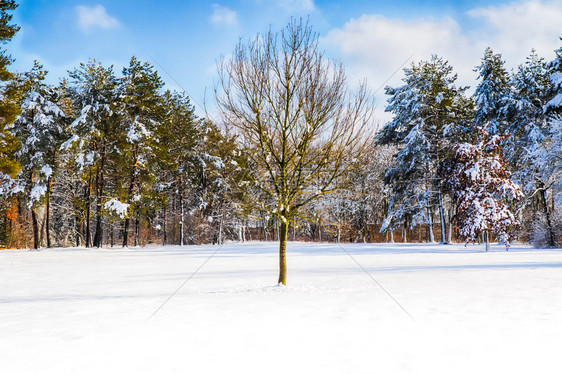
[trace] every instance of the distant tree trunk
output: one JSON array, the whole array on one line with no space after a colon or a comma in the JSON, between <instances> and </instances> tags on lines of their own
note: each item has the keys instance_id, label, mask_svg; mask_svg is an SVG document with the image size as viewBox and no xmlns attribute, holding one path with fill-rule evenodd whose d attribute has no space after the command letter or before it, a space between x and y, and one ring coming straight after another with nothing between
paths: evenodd
<instances>
[{"instance_id":1,"label":"distant tree trunk","mask_svg":"<svg viewBox=\"0 0 562 374\"><path fill-rule=\"evenodd\" d=\"M137 211L135 218L135 229L134 242L134 246L137 247L139 246L139 233L140 227L139 212Z\"/></svg>"},{"instance_id":2,"label":"distant tree trunk","mask_svg":"<svg viewBox=\"0 0 562 374\"><path fill-rule=\"evenodd\" d=\"M37 217L34 205L32 200L30 211L31 209L32 221L33 241L34 249L39 249L40 247L39 229L38 224ZM30 186L33 186L33 169L30 174Z\"/></svg>"},{"instance_id":3,"label":"distant tree trunk","mask_svg":"<svg viewBox=\"0 0 562 374\"><path fill-rule=\"evenodd\" d=\"M45 233L45 227L46 223L45 210L43 212L43 218L41 222L40 233L40 238L39 240L40 246L43 246Z\"/></svg>"},{"instance_id":4,"label":"distant tree trunk","mask_svg":"<svg viewBox=\"0 0 562 374\"><path fill-rule=\"evenodd\" d=\"M487 230L484 235L485 235L485 242L486 252L490 251L489 250L489 233Z\"/></svg>"},{"instance_id":5,"label":"distant tree trunk","mask_svg":"<svg viewBox=\"0 0 562 374\"><path fill-rule=\"evenodd\" d=\"M184 245L184 226L185 214L184 210L183 191L183 175L180 175L179 180L179 184L178 191L179 195L178 198L178 202L180 206L180 234L179 245L182 246Z\"/></svg>"},{"instance_id":6,"label":"distant tree trunk","mask_svg":"<svg viewBox=\"0 0 562 374\"><path fill-rule=\"evenodd\" d=\"M437 190L438 196L438 200L439 210L441 229L441 244L444 244L448 241L446 241L445 220L442 203L442 202L441 181L439 179L438 184L438 192Z\"/></svg>"},{"instance_id":7,"label":"distant tree trunk","mask_svg":"<svg viewBox=\"0 0 562 374\"><path fill-rule=\"evenodd\" d=\"M452 220L453 210L452 205L450 209L449 208L448 219L448 237L447 241L448 243L452 243Z\"/></svg>"},{"instance_id":8,"label":"distant tree trunk","mask_svg":"<svg viewBox=\"0 0 562 374\"><path fill-rule=\"evenodd\" d=\"M395 231L391 229L390 232L390 243L394 243L394 238L393 231Z\"/></svg>"},{"instance_id":9,"label":"distant tree trunk","mask_svg":"<svg viewBox=\"0 0 562 374\"><path fill-rule=\"evenodd\" d=\"M128 245L128 236L129 226L130 222L129 217L126 217L123 223L123 238L122 247L127 247Z\"/></svg>"},{"instance_id":10,"label":"distant tree trunk","mask_svg":"<svg viewBox=\"0 0 562 374\"><path fill-rule=\"evenodd\" d=\"M93 246L100 249L103 245L102 241L103 237L102 215L104 184L105 150L105 147L102 147L102 155L96 178L97 192L96 225L96 229L93 244Z\"/></svg>"},{"instance_id":11,"label":"distant tree trunk","mask_svg":"<svg viewBox=\"0 0 562 374\"><path fill-rule=\"evenodd\" d=\"M164 216L163 229L163 245L166 245L167 241L167 205L165 201L163 209Z\"/></svg>"},{"instance_id":12,"label":"distant tree trunk","mask_svg":"<svg viewBox=\"0 0 562 374\"><path fill-rule=\"evenodd\" d=\"M224 206L221 202L221 210L220 208L221 214L219 224L218 243L219 246L222 245L222 235L223 225L224 215L223 206Z\"/></svg>"},{"instance_id":13,"label":"distant tree trunk","mask_svg":"<svg viewBox=\"0 0 562 374\"><path fill-rule=\"evenodd\" d=\"M50 232L50 201L52 186L52 178L51 175L48 179L46 195L46 208L45 215L46 234L47 248L51 248L52 246Z\"/></svg>"},{"instance_id":14,"label":"distant tree trunk","mask_svg":"<svg viewBox=\"0 0 562 374\"><path fill-rule=\"evenodd\" d=\"M39 230L36 212L34 207L31 207L32 223L34 249L39 249L40 247Z\"/></svg>"},{"instance_id":15,"label":"distant tree trunk","mask_svg":"<svg viewBox=\"0 0 562 374\"><path fill-rule=\"evenodd\" d=\"M133 195L135 191L137 171L138 169L138 144L133 149L133 168L131 173L130 180L128 195L127 204L128 202L130 208L133 200ZM126 218L125 217L123 232L123 247L128 246L128 235L130 223L130 219L129 217L132 213L132 211L129 211Z\"/></svg>"},{"instance_id":16,"label":"distant tree trunk","mask_svg":"<svg viewBox=\"0 0 562 374\"><path fill-rule=\"evenodd\" d=\"M288 234L288 220L284 217L280 220L279 229L279 276L278 283L286 286L287 278L286 250Z\"/></svg>"},{"instance_id":17,"label":"distant tree trunk","mask_svg":"<svg viewBox=\"0 0 562 374\"><path fill-rule=\"evenodd\" d=\"M337 228L337 243L340 243L341 232L341 228L339 223L338 221Z\"/></svg>"},{"instance_id":18,"label":"distant tree trunk","mask_svg":"<svg viewBox=\"0 0 562 374\"><path fill-rule=\"evenodd\" d=\"M434 243L435 242L434 238L433 227L432 228L433 223L432 214L430 206L428 204L427 208L428 222L428 230L429 236L428 240L430 243Z\"/></svg>"},{"instance_id":19,"label":"distant tree trunk","mask_svg":"<svg viewBox=\"0 0 562 374\"><path fill-rule=\"evenodd\" d=\"M543 182L541 181L539 185L539 197L543 206L547 222L548 232L549 233L548 242L549 247L555 247L556 243L554 231L552 223L550 211L548 207L546 196L546 192L545 187Z\"/></svg>"},{"instance_id":20,"label":"distant tree trunk","mask_svg":"<svg viewBox=\"0 0 562 374\"><path fill-rule=\"evenodd\" d=\"M76 232L75 239L75 243L76 247L80 247L81 243L81 224L79 215L76 212L75 217L75 234Z\"/></svg>"},{"instance_id":21,"label":"distant tree trunk","mask_svg":"<svg viewBox=\"0 0 562 374\"><path fill-rule=\"evenodd\" d=\"M91 245L91 226L90 228L91 222L91 199L92 179L92 175L91 170L90 170L88 182L86 190L87 195L86 218L86 224L85 243L85 247L90 249Z\"/></svg>"}]
</instances>

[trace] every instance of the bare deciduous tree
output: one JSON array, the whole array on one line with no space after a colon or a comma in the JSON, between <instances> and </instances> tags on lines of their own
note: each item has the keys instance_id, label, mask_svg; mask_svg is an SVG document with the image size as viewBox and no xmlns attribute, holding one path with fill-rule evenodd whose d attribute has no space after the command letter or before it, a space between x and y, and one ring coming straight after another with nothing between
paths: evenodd
<instances>
[{"instance_id":1,"label":"bare deciduous tree","mask_svg":"<svg viewBox=\"0 0 562 374\"><path fill-rule=\"evenodd\" d=\"M217 106L227 125L235 127L250 158L252 170L248 170L248 175L265 196L261 201L273 201L276 206L261 206L279 218L280 263L278 283L285 285L287 276L286 255L287 236L289 223L303 206L322 195L334 191L345 173L359 166L359 156L372 144L370 127L373 113L373 100L363 83L355 93L347 88L345 71L340 63L326 59L318 47L318 36L307 21L293 20L279 33L259 34L247 43L239 42L230 58L221 60L218 66L219 78L215 91Z\"/></svg>"}]
</instances>

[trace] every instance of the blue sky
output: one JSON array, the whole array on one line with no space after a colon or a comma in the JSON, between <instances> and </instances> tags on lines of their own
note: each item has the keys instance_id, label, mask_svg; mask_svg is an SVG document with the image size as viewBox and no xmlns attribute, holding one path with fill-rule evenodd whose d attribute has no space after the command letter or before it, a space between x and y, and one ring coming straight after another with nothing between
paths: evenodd
<instances>
[{"instance_id":1,"label":"blue sky","mask_svg":"<svg viewBox=\"0 0 562 374\"><path fill-rule=\"evenodd\" d=\"M344 61L351 84L365 77L374 91L412 54L414 62L427 58L434 52L448 59L459 74L459 83L474 86L475 73L471 71L478 63L485 47L490 46L497 52L501 52L510 67L520 65L533 47L548 60L553 58L555 49L560 47L562 2L558 0L502 1L442 1L294 0L182 1L116 0L112 1L66 0L23 0L14 14L14 20L22 29L7 47L15 60L14 69L21 71L29 69L36 58L50 73L49 81L56 82L69 70L91 57L120 71L134 55L155 65L170 89L178 89L182 86L198 104L211 101L217 59L231 52L239 38L248 38L271 27L275 30L281 29L291 17L310 17L312 25L321 36L321 45L328 55ZM387 84L399 85L401 76L399 71ZM383 109L385 99L379 91L379 110Z\"/></svg>"}]
</instances>

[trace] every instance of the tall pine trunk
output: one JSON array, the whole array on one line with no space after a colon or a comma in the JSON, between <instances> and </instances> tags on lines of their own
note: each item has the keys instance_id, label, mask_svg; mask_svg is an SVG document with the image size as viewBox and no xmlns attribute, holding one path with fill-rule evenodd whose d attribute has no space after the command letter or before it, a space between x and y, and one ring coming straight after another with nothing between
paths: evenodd
<instances>
[{"instance_id":1,"label":"tall pine trunk","mask_svg":"<svg viewBox=\"0 0 562 374\"><path fill-rule=\"evenodd\" d=\"M103 193L104 193L104 173L105 157L104 153L105 151L105 147L102 147L102 155L100 165L96 177L97 193L96 224L96 229L93 243L93 247L100 248L102 247L103 232L102 221Z\"/></svg>"},{"instance_id":2,"label":"tall pine trunk","mask_svg":"<svg viewBox=\"0 0 562 374\"><path fill-rule=\"evenodd\" d=\"M128 197L127 202L130 208L132 207L133 195L135 190L137 169L138 167L138 149L136 144L133 150L133 168L131 173L130 182L128 193ZM129 211L126 218L125 217L123 232L123 247L128 246L128 235L130 223L130 219L129 217L133 211Z\"/></svg>"},{"instance_id":3,"label":"tall pine trunk","mask_svg":"<svg viewBox=\"0 0 562 374\"><path fill-rule=\"evenodd\" d=\"M50 231L50 202L52 186L52 178L51 175L48 179L46 195L46 206L45 215L46 234L47 248L51 248L52 246Z\"/></svg>"},{"instance_id":4,"label":"tall pine trunk","mask_svg":"<svg viewBox=\"0 0 562 374\"><path fill-rule=\"evenodd\" d=\"M426 198L427 218L429 233L429 237L428 239L430 243L434 243L435 242L433 230L433 221L431 207L432 197L431 188L429 180L429 172L427 169L425 174L426 184L426 191L427 195Z\"/></svg>"},{"instance_id":5,"label":"tall pine trunk","mask_svg":"<svg viewBox=\"0 0 562 374\"><path fill-rule=\"evenodd\" d=\"M39 234L40 236L39 230L37 216L36 212L34 207L33 206L29 209L31 209L32 220L33 240L34 249L39 249L40 247L40 241Z\"/></svg>"},{"instance_id":6,"label":"tall pine trunk","mask_svg":"<svg viewBox=\"0 0 562 374\"><path fill-rule=\"evenodd\" d=\"M134 242L134 246L137 247L139 246L139 239L140 225L139 212L137 211L135 218L135 229Z\"/></svg>"},{"instance_id":7,"label":"tall pine trunk","mask_svg":"<svg viewBox=\"0 0 562 374\"><path fill-rule=\"evenodd\" d=\"M91 226L90 228L91 222L91 199L92 179L92 175L91 170L90 170L88 182L86 189L87 198L86 215L86 224L85 243L85 247L90 249L91 245Z\"/></svg>"},{"instance_id":8,"label":"tall pine trunk","mask_svg":"<svg viewBox=\"0 0 562 374\"><path fill-rule=\"evenodd\" d=\"M166 202L164 202L163 211L163 245L166 245L167 241L167 206Z\"/></svg>"},{"instance_id":9,"label":"tall pine trunk","mask_svg":"<svg viewBox=\"0 0 562 374\"><path fill-rule=\"evenodd\" d=\"M446 237L445 224L445 220L442 202L441 181L438 181L438 192L437 190L438 196L438 200L439 210L441 229L441 244L443 244L447 243Z\"/></svg>"},{"instance_id":10,"label":"tall pine trunk","mask_svg":"<svg viewBox=\"0 0 562 374\"><path fill-rule=\"evenodd\" d=\"M184 221L185 217L184 213L183 192L183 175L180 175L179 182L179 188L178 186L179 193L178 200L179 198L180 210L180 234L179 245L182 246L184 245Z\"/></svg>"},{"instance_id":11,"label":"tall pine trunk","mask_svg":"<svg viewBox=\"0 0 562 374\"><path fill-rule=\"evenodd\" d=\"M453 211L453 207L451 206L449 210L448 217L448 237L447 241L448 243L452 243L452 223L453 225L452 219Z\"/></svg>"}]
</instances>

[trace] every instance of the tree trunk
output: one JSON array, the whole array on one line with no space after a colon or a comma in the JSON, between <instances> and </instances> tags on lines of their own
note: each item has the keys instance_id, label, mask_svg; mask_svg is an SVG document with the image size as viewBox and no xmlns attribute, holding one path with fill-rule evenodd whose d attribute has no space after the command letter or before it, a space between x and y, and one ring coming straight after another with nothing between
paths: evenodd
<instances>
[{"instance_id":1,"label":"tree trunk","mask_svg":"<svg viewBox=\"0 0 562 374\"><path fill-rule=\"evenodd\" d=\"M44 243L45 229L46 221L45 208L43 211L43 218L41 222L39 241L41 247L42 245L43 247Z\"/></svg>"},{"instance_id":2,"label":"tree trunk","mask_svg":"<svg viewBox=\"0 0 562 374\"><path fill-rule=\"evenodd\" d=\"M184 213L183 191L183 177L184 176L180 175L179 184L179 193L180 215L180 236L179 245L182 246L184 245L184 218L185 220Z\"/></svg>"},{"instance_id":3,"label":"tree trunk","mask_svg":"<svg viewBox=\"0 0 562 374\"><path fill-rule=\"evenodd\" d=\"M451 207L448 214L448 237L447 241L448 243L452 243L452 222L453 208Z\"/></svg>"},{"instance_id":4,"label":"tree trunk","mask_svg":"<svg viewBox=\"0 0 562 374\"><path fill-rule=\"evenodd\" d=\"M547 222L547 224L549 235L548 241L549 245L549 247L555 247L556 243L554 231L552 223L550 211L547 204L546 193L544 186L544 183L540 182L540 185L539 196L543 205L544 210Z\"/></svg>"},{"instance_id":5,"label":"tree trunk","mask_svg":"<svg viewBox=\"0 0 562 374\"><path fill-rule=\"evenodd\" d=\"M428 224L429 236L428 240L430 243L434 243L435 242L434 237L433 228L432 226L433 222L431 209L428 204L427 208L428 220Z\"/></svg>"},{"instance_id":6,"label":"tree trunk","mask_svg":"<svg viewBox=\"0 0 562 374\"><path fill-rule=\"evenodd\" d=\"M488 252L489 248L489 234L486 230L485 235L485 242L486 252Z\"/></svg>"},{"instance_id":7,"label":"tree trunk","mask_svg":"<svg viewBox=\"0 0 562 374\"><path fill-rule=\"evenodd\" d=\"M168 204L164 203L164 213L163 232L163 245L166 245L167 239L167 205Z\"/></svg>"},{"instance_id":8,"label":"tree trunk","mask_svg":"<svg viewBox=\"0 0 562 374\"><path fill-rule=\"evenodd\" d=\"M39 229L38 224L36 212L34 207L32 205L31 209L32 221L33 237L34 249L39 249L40 247Z\"/></svg>"},{"instance_id":9,"label":"tree trunk","mask_svg":"<svg viewBox=\"0 0 562 374\"><path fill-rule=\"evenodd\" d=\"M134 246L137 247L139 246L139 235L140 225L139 214L138 211L135 217L135 229L134 242Z\"/></svg>"},{"instance_id":10,"label":"tree trunk","mask_svg":"<svg viewBox=\"0 0 562 374\"><path fill-rule=\"evenodd\" d=\"M288 233L288 220L284 217L280 220L279 229L279 275L278 284L286 285L287 275L286 252L287 241Z\"/></svg>"},{"instance_id":11,"label":"tree trunk","mask_svg":"<svg viewBox=\"0 0 562 374\"><path fill-rule=\"evenodd\" d=\"M102 243L103 236L102 217L103 198L104 188L104 172L105 158L103 154L105 148L103 146L102 151L102 155L100 164L96 178L97 190L97 194L96 225L96 229L93 244L93 246L97 248L101 248L103 244Z\"/></svg>"},{"instance_id":12,"label":"tree trunk","mask_svg":"<svg viewBox=\"0 0 562 374\"><path fill-rule=\"evenodd\" d=\"M50 232L50 200L52 185L52 177L49 177L48 179L46 197L46 208L45 215L46 234L47 248L51 248L52 246Z\"/></svg>"},{"instance_id":13,"label":"tree trunk","mask_svg":"<svg viewBox=\"0 0 562 374\"><path fill-rule=\"evenodd\" d=\"M438 199L439 211L441 227L441 244L443 244L447 243L446 238L445 224L445 220L442 203L441 183L439 180L438 185L438 192L437 190L438 195Z\"/></svg>"},{"instance_id":14,"label":"tree trunk","mask_svg":"<svg viewBox=\"0 0 562 374\"><path fill-rule=\"evenodd\" d=\"M132 208L131 210L133 199L133 194L135 190L136 178L136 174L138 166L138 145L135 145L133 152L133 169L131 173L131 177L130 182L127 202L129 205L129 210L126 218L125 219L123 231L123 247L128 246L128 234L130 223L129 217L132 213Z\"/></svg>"},{"instance_id":15,"label":"tree trunk","mask_svg":"<svg viewBox=\"0 0 562 374\"><path fill-rule=\"evenodd\" d=\"M123 240L122 247L127 247L128 245L128 233L129 229L130 221L129 217L126 217L123 224Z\"/></svg>"},{"instance_id":16,"label":"tree trunk","mask_svg":"<svg viewBox=\"0 0 562 374\"><path fill-rule=\"evenodd\" d=\"M85 243L85 247L90 249L91 245L91 226L90 228L91 222L91 198L92 178L92 174L90 170L90 173L87 188L87 195L86 218L86 224Z\"/></svg>"},{"instance_id":17,"label":"tree trunk","mask_svg":"<svg viewBox=\"0 0 562 374\"><path fill-rule=\"evenodd\" d=\"M223 225L224 213L222 207L221 209L221 215L219 223L218 243L219 246L222 245L222 233Z\"/></svg>"},{"instance_id":18,"label":"tree trunk","mask_svg":"<svg viewBox=\"0 0 562 374\"><path fill-rule=\"evenodd\" d=\"M81 243L81 224L79 215L76 212L75 219L75 230L76 234L75 241L76 247L80 247Z\"/></svg>"},{"instance_id":19,"label":"tree trunk","mask_svg":"<svg viewBox=\"0 0 562 374\"><path fill-rule=\"evenodd\" d=\"M403 236L403 242L406 243L407 243L407 232L408 222L408 218L406 215L404 219Z\"/></svg>"},{"instance_id":20,"label":"tree trunk","mask_svg":"<svg viewBox=\"0 0 562 374\"><path fill-rule=\"evenodd\" d=\"M341 243L340 242L341 231L339 222L338 221L337 228L337 243Z\"/></svg>"}]
</instances>

